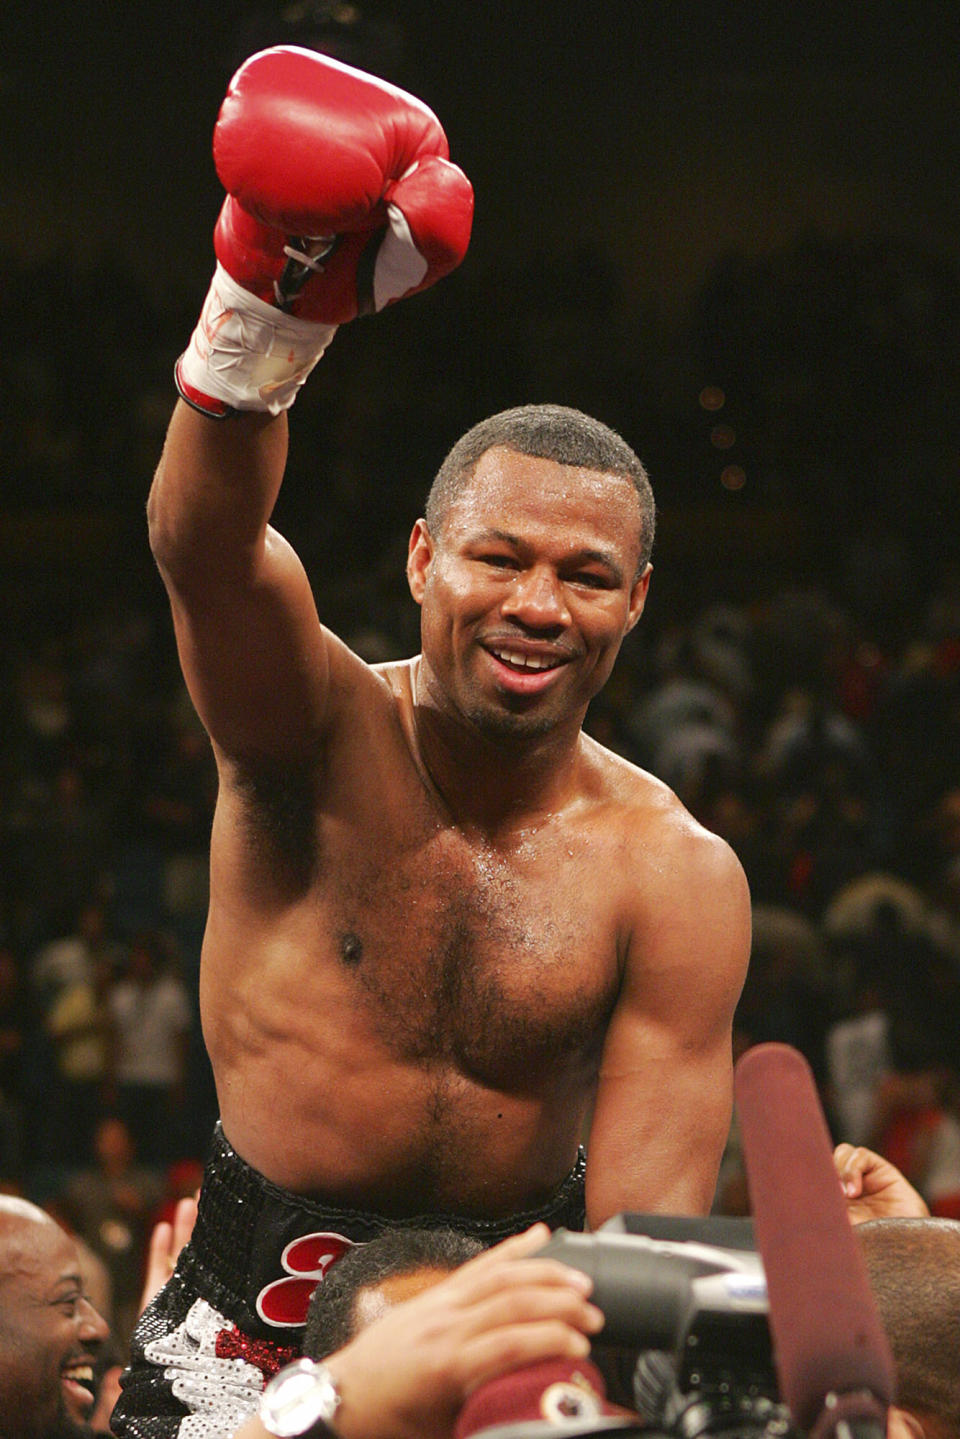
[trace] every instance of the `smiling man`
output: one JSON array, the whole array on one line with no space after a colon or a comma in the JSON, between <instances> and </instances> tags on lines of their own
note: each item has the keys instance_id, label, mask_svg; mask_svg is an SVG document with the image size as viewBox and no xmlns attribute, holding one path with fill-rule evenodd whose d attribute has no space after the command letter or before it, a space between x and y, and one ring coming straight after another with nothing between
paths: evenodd
<instances>
[{"instance_id":1,"label":"smiling man","mask_svg":"<svg viewBox=\"0 0 960 1439\"><path fill-rule=\"evenodd\" d=\"M423 673L417 679L437 713L455 713L485 738L501 741L549 735L559 728L576 736L588 702L607 679L623 638L640 617L648 589L654 524L653 498L643 466L625 443L599 423L560 407L538 406L506 412L476 426L451 450L428 496L425 518L417 522L411 539L408 572L412 593L422 608Z\"/></svg>"},{"instance_id":2,"label":"smiling man","mask_svg":"<svg viewBox=\"0 0 960 1439\"><path fill-rule=\"evenodd\" d=\"M84 1296L76 1247L67 1234L43 1211L18 1197L0 1196L0 1435L5 1439L90 1439L86 1420L94 1406L93 1365L99 1348L108 1335L108 1325Z\"/></svg>"},{"instance_id":3,"label":"smiling man","mask_svg":"<svg viewBox=\"0 0 960 1439\"><path fill-rule=\"evenodd\" d=\"M655 516L648 478L634 451L607 426L565 407L525 407L484 421L453 446L410 537L407 580L422 614L422 653L402 662L369 667L321 623L304 566L269 522L286 466L288 407L340 321L430 284L463 254L466 180L447 163L392 151L399 130L446 151L419 101L320 57L282 50L252 58L231 84L214 142L229 195L215 232L219 267L199 326L176 372L181 393L149 500L150 541L169 594L185 681L212 741L220 775L199 996L221 1113L192 1242L139 1328L117 1432L157 1436L156 1413L175 1421L210 1399L180 1367L276 1340L281 1362L298 1343L308 1288L348 1242L371 1238L387 1219L450 1223L488 1243L542 1218L555 1227L584 1225L583 1129L592 1108L585 1214L593 1226L620 1210L707 1211L732 1110L731 1022L749 951L749 902L742 870L727 845L698 826L666 787L586 737L581 722L646 602ZM251 189L219 157L263 145L267 110L272 147ZM386 150L391 168L371 207L367 161ZM285 236L295 191L300 239ZM370 155L334 155L344 137ZM282 169L290 195L266 195ZM331 198L346 175L358 193Z\"/></svg>"}]
</instances>

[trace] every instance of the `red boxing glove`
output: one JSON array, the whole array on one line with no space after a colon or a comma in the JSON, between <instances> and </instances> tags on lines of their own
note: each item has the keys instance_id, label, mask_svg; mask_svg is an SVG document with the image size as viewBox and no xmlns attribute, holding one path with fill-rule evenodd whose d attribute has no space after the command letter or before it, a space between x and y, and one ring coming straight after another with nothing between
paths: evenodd
<instances>
[{"instance_id":1,"label":"red boxing glove","mask_svg":"<svg viewBox=\"0 0 960 1439\"><path fill-rule=\"evenodd\" d=\"M463 173L449 162L447 140L436 116L414 96L325 56L295 47L278 47L252 56L233 77L215 128L213 150L218 174L228 194L214 233L219 262L245 288L303 318L339 324L429 286L461 263L469 241L473 207L472 188ZM302 254L334 246L316 275L306 264L287 263L298 238ZM284 271L306 271L298 294L292 273L278 296Z\"/></svg>"},{"instance_id":2,"label":"red boxing glove","mask_svg":"<svg viewBox=\"0 0 960 1439\"><path fill-rule=\"evenodd\" d=\"M228 194L214 232L218 269L197 330L176 371L184 398L209 413L227 413L231 407L278 410L288 407L339 324L428 287L459 264L469 244L473 199L469 180L448 158L447 140L437 118L422 102L393 86L322 55L295 47L277 47L252 56L233 77L215 126L213 157Z\"/></svg>"}]
</instances>

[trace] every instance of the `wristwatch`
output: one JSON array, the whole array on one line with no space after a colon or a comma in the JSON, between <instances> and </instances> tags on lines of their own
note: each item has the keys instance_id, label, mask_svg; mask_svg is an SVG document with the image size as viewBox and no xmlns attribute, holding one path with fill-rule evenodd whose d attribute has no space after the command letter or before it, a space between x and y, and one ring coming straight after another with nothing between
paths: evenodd
<instances>
[{"instance_id":1,"label":"wristwatch","mask_svg":"<svg viewBox=\"0 0 960 1439\"><path fill-rule=\"evenodd\" d=\"M280 1370L266 1385L260 1403L259 1418L264 1427L279 1439L312 1439L316 1436L331 1436L336 1434L331 1423L342 1398L327 1366L307 1358L301 1358Z\"/></svg>"}]
</instances>

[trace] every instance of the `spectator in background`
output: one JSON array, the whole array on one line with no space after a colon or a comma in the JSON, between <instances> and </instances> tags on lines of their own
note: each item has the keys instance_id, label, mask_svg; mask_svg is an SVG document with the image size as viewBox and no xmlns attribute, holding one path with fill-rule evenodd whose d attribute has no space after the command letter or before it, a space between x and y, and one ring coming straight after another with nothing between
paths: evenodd
<instances>
[{"instance_id":1,"label":"spectator in background","mask_svg":"<svg viewBox=\"0 0 960 1439\"><path fill-rule=\"evenodd\" d=\"M112 1327L125 1343L136 1321L150 1230L163 1187L156 1171L138 1164L133 1140L123 1119L108 1115L98 1123L94 1138L94 1162L71 1177L60 1198L64 1213L71 1226L106 1266L110 1276L113 1302Z\"/></svg>"},{"instance_id":2,"label":"spectator in background","mask_svg":"<svg viewBox=\"0 0 960 1439\"><path fill-rule=\"evenodd\" d=\"M44 1016L44 1026L51 1040L56 1064L56 1086L52 1095L48 1125L55 1130L49 1146L65 1165L84 1165L90 1157L96 1123L102 1112L104 1086L111 1071L113 1043L113 1026L108 1000L109 989L114 977L112 956L102 945L91 954L88 972L68 981L53 998Z\"/></svg>"},{"instance_id":3,"label":"spectator in background","mask_svg":"<svg viewBox=\"0 0 960 1439\"><path fill-rule=\"evenodd\" d=\"M694 628L696 638L674 632L658 649L659 676L655 684L630 708L624 725L634 747L636 759L671 787L701 822L714 791L732 784L741 775L743 762L738 733L738 714L735 702L713 671L726 674L723 664L705 665L706 638L710 632L706 614ZM727 653L718 642L712 647L718 655Z\"/></svg>"},{"instance_id":4,"label":"spectator in background","mask_svg":"<svg viewBox=\"0 0 960 1439\"><path fill-rule=\"evenodd\" d=\"M22 1100L22 1063L27 1014L18 965L12 949L0 944L0 1186L15 1180L21 1172L23 1127Z\"/></svg>"},{"instance_id":5,"label":"spectator in background","mask_svg":"<svg viewBox=\"0 0 960 1439\"><path fill-rule=\"evenodd\" d=\"M40 1013L44 1015L67 984L92 978L95 960L102 956L110 966L118 964L122 955L122 945L111 935L105 906L99 899L87 897L78 907L58 904L59 913L53 916L50 936L37 949L30 960L29 977L32 995Z\"/></svg>"},{"instance_id":6,"label":"spectator in background","mask_svg":"<svg viewBox=\"0 0 960 1439\"><path fill-rule=\"evenodd\" d=\"M200 1157L185 1157L175 1160L163 1174L163 1187L158 1206L153 1216L155 1224L166 1222L172 1222L183 1201L197 1195L202 1182L204 1164Z\"/></svg>"},{"instance_id":7,"label":"spectator in background","mask_svg":"<svg viewBox=\"0 0 960 1439\"><path fill-rule=\"evenodd\" d=\"M946 790L921 820L922 838L926 852L926 884L933 903L930 925L940 948L949 955L955 967L960 971L960 784Z\"/></svg>"},{"instance_id":8,"label":"spectator in background","mask_svg":"<svg viewBox=\"0 0 960 1439\"><path fill-rule=\"evenodd\" d=\"M201 941L208 900L208 866L210 830L216 796L216 768L209 740L196 715L185 687L181 687L172 701L165 707L165 723L141 799L141 829L154 853L159 870L160 899L168 924L175 924L187 940Z\"/></svg>"},{"instance_id":9,"label":"spectator in background","mask_svg":"<svg viewBox=\"0 0 960 1439\"><path fill-rule=\"evenodd\" d=\"M28 966L29 1029L25 1053L24 1086L25 1121L31 1135L31 1147L24 1157L33 1198L42 1199L56 1190L68 1170L88 1161L92 1127L100 1107L100 1087L106 1079L109 1021L102 994L124 953L123 948L111 933L105 904L97 897L89 897L77 907L67 903L53 919L49 938L34 951Z\"/></svg>"},{"instance_id":10,"label":"spectator in background","mask_svg":"<svg viewBox=\"0 0 960 1439\"><path fill-rule=\"evenodd\" d=\"M785 906L754 904L750 966L734 1023L743 1044L777 1041L790 1044L805 1054L819 1080L823 1073L823 1044L828 976L826 956L819 929L808 917Z\"/></svg>"},{"instance_id":11,"label":"spectator in background","mask_svg":"<svg viewBox=\"0 0 960 1439\"><path fill-rule=\"evenodd\" d=\"M779 855L789 901L816 917L839 887L877 863L879 846L874 766L863 737L855 725L822 700L800 692L769 729L758 761L759 771L772 796Z\"/></svg>"},{"instance_id":12,"label":"spectator in background","mask_svg":"<svg viewBox=\"0 0 960 1439\"><path fill-rule=\"evenodd\" d=\"M842 1014L829 1025L825 1041L826 1068L824 1101L834 1132L845 1141L857 1145L869 1143L877 1131L879 1088L890 1067L889 1019L873 967L860 962L850 976L850 999Z\"/></svg>"},{"instance_id":13,"label":"spectator in background","mask_svg":"<svg viewBox=\"0 0 960 1439\"><path fill-rule=\"evenodd\" d=\"M885 1020L888 1063L876 1082L872 1131L866 1141L885 1155L923 1195L934 1211L952 1215L960 1205L960 1123L957 1116L956 1036L960 1028L960 981L947 956L938 950L921 909L911 920L910 911L879 890L870 921L859 934L850 933L846 943L854 948L862 974L872 976Z\"/></svg>"},{"instance_id":14,"label":"spectator in background","mask_svg":"<svg viewBox=\"0 0 960 1439\"><path fill-rule=\"evenodd\" d=\"M109 818L100 795L91 789L86 771L71 755L57 769L51 780L36 832L36 853L32 881L39 891L58 895L62 902L79 906L101 886L107 866L110 845Z\"/></svg>"},{"instance_id":15,"label":"spectator in background","mask_svg":"<svg viewBox=\"0 0 960 1439\"><path fill-rule=\"evenodd\" d=\"M131 942L125 975L118 979L109 993L109 1005L115 1036L114 1062L112 1078L118 1112L125 1119L140 1158L146 1165L163 1166L176 1156L181 1139L185 1106L185 1084L192 1012L185 985L172 970L163 940L156 932L141 932Z\"/></svg>"}]
</instances>

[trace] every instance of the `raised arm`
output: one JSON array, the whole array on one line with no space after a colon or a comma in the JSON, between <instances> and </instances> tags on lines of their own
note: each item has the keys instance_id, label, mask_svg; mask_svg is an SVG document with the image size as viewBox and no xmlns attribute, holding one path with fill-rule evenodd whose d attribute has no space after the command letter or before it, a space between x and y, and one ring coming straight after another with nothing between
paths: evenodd
<instances>
[{"instance_id":1,"label":"raised arm","mask_svg":"<svg viewBox=\"0 0 960 1439\"><path fill-rule=\"evenodd\" d=\"M147 507L151 546L168 591L184 676L197 710L219 750L235 758L297 750L321 724L327 680L327 650L307 577L293 551L267 524L282 476L286 450L286 418L252 413L219 422L200 415L180 401L175 409Z\"/></svg>"},{"instance_id":2,"label":"raised arm","mask_svg":"<svg viewBox=\"0 0 960 1439\"><path fill-rule=\"evenodd\" d=\"M630 946L621 995L607 1035L588 1150L587 1177L587 1218L592 1228L623 1211L702 1215L709 1211L732 1112L732 1019L745 977L750 947L750 903L745 877L737 858L724 842L688 822L664 851L661 861L654 867Z\"/></svg>"},{"instance_id":3,"label":"raised arm","mask_svg":"<svg viewBox=\"0 0 960 1439\"><path fill-rule=\"evenodd\" d=\"M286 412L340 324L427 287L458 264L469 242L473 194L465 176L447 158L447 141L435 116L420 101L383 82L314 52L281 46L252 56L234 76L215 125L214 158L227 193L215 230L216 272L196 330L175 371L180 395L149 502L150 540L171 599L184 673L195 703L221 755L239 758L291 755L313 746L324 721L333 653L316 614L309 582L291 547L268 525L286 462Z\"/></svg>"}]
</instances>

